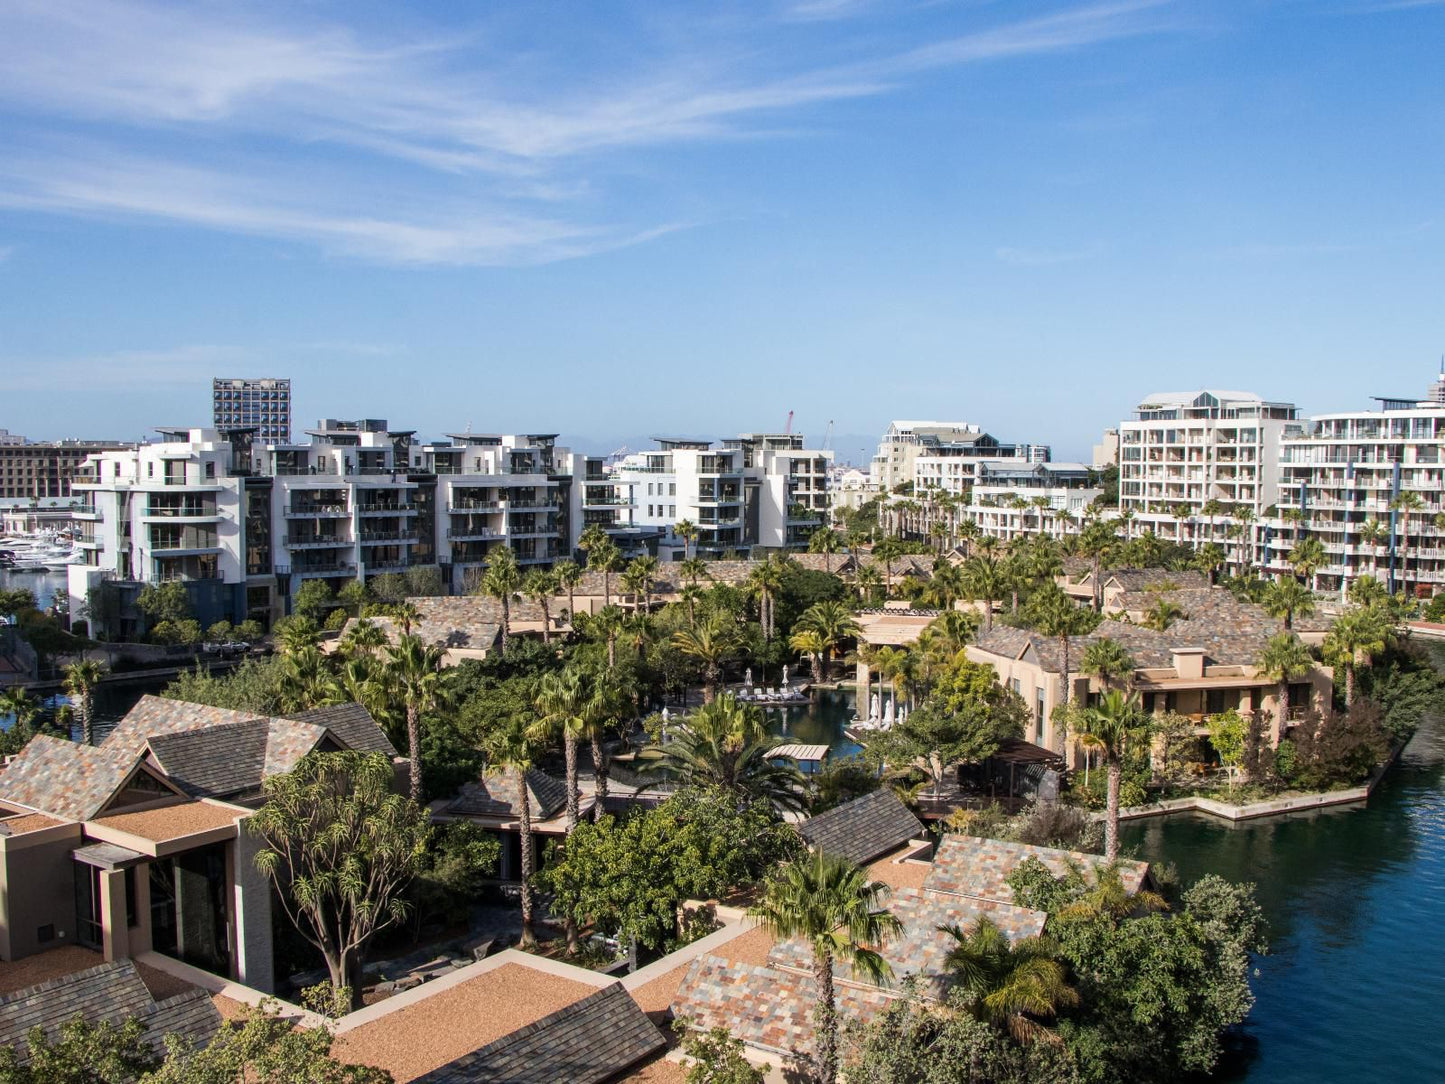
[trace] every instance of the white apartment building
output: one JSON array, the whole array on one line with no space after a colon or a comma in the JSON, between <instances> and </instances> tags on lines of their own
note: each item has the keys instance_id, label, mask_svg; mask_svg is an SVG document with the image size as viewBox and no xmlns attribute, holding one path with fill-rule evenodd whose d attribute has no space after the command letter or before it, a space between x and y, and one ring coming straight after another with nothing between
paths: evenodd
<instances>
[{"instance_id":1,"label":"white apartment building","mask_svg":"<svg viewBox=\"0 0 1445 1084\"><path fill-rule=\"evenodd\" d=\"M960 496L973 481L975 463L981 459L1016 458L1031 462L1046 462L1050 457L1049 446L1032 444L1005 444L968 422L892 421L885 432L870 465L870 479L876 491L889 494L902 484L913 483L915 495L932 486Z\"/></svg>"},{"instance_id":2,"label":"white apartment building","mask_svg":"<svg viewBox=\"0 0 1445 1084\"><path fill-rule=\"evenodd\" d=\"M1316 572L1319 589L1344 591L1361 575L1373 575L1391 588L1427 598L1445 586L1445 521L1436 520L1445 512L1445 376L1443 372L1421 399L1381 398L1378 409L1317 415L1284 433L1280 446L1280 518L1269 542L1270 568L1284 574L1289 568L1286 557L1299 535L1308 534L1323 543L1329 562Z\"/></svg>"},{"instance_id":3,"label":"white apartment building","mask_svg":"<svg viewBox=\"0 0 1445 1084\"><path fill-rule=\"evenodd\" d=\"M1044 534L1059 539L1077 532L1090 505L1103 491L1092 483L1095 475L1088 464L1062 462L1032 463L1016 460L1001 460L982 464L968 504L962 509L962 517L977 524L984 534L1007 541L1022 535Z\"/></svg>"},{"instance_id":4,"label":"white apartment building","mask_svg":"<svg viewBox=\"0 0 1445 1084\"><path fill-rule=\"evenodd\" d=\"M1132 537L1150 530L1163 539L1193 545L1212 540L1222 546L1231 562L1242 563L1255 546L1265 512L1278 501L1280 438L1297 417L1292 403L1266 401L1251 393L1216 390L1156 393L1139 402L1135 418L1119 426L1120 511L1133 515L1128 527ZM1246 508L1255 519L1242 534L1231 533L1229 520L1222 513L1208 514L1217 506L1226 509Z\"/></svg>"},{"instance_id":5,"label":"white apartment building","mask_svg":"<svg viewBox=\"0 0 1445 1084\"><path fill-rule=\"evenodd\" d=\"M804 436L793 434L743 434L716 447L709 441L659 438L657 450L631 454L619 462L615 476L619 486L626 484L635 526L657 530L661 546L678 556L685 546L673 528L686 519L699 529L695 547L701 554L746 553L754 547L793 548L805 545L811 532L826 523L830 510L827 480L833 452L807 448Z\"/></svg>"}]
</instances>

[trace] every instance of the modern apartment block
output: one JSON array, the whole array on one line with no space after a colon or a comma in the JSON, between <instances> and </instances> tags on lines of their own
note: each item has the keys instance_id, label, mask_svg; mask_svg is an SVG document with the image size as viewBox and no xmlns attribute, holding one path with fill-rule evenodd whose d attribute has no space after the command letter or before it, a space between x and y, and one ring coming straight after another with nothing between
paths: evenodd
<instances>
[{"instance_id":1,"label":"modern apartment block","mask_svg":"<svg viewBox=\"0 0 1445 1084\"><path fill-rule=\"evenodd\" d=\"M834 457L831 451L806 448L805 437L795 434L743 434L716 447L709 441L660 439L656 451L630 454L618 465L617 480L627 485L636 525L659 530L663 546L682 552L683 543L672 528L684 519L698 527L697 552L715 557L729 552L746 553L756 546L785 549L805 545L812 532L827 522L830 510L827 477Z\"/></svg>"},{"instance_id":2,"label":"modern apartment block","mask_svg":"<svg viewBox=\"0 0 1445 1084\"><path fill-rule=\"evenodd\" d=\"M258 442L285 444L291 441L291 380L275 378L214 378L213 383L213 413L214 429L221 430L247 428L256 430Z\"/></svg>"},{"instance_id":3,"label":"modern apartment block","mask_svg":"<svg viewBox=\"0 0 1445 1084\"><path fill-rule=\"evenodd\" d=\"M1044 534L1059 539L1076 532L1088 508L1102 491L1095 483L1095 474L1087 463L1031 463L1015 460L982 462L962 516L978 525L983 534L1007 541L1022 535Z\"/></svg>"},{"instance_id":4,"label":"modern apartment block","mask_svg":"<svg viewBox=\"0 0 1445 1084\"><path fill-rule=\"evenodd\" d=\"M1192 545L1211 540L1222 546L1233 562L1254 545L1258 522L1279 499L1280 439L1297 418L1296 406L1286 402L1270 402L1247 392L1202 390L1153 394L1138 404L1135 418L1119 426L1120 507L1134 536L1150 531L1164 539ZM1243 533L1230 532L1230 523L1222 510L1248 509L1244 517L1254 521Z\"/></svg>"},{"instance_id":5,"label":"modern apartment block","mask_svg":"<svg viewBox=\"0 0 1445 1084\"><path fill-rule=\"evenodd\" d=\"M119 441L67 440L31 442L20 436L0 431L4 439L0 439L0 498L38 499L70 497L72 481L89 455L101 451L121 449L129 446Z\"/></svg>"},{"instance_id":6,"label":"modern apartment block","mask_svg":"<svg viewBox=\"0 0 1445 1084\"><path fill-rule=\"evenodd\" d=\"M333 588L418 566L437 566L451 591L468 590L497 546L510 546L521 565L548 564L571 552L575 541L571 508L571 455L549 435L455 434L447 442L417 445L410 431L393 431L383 419L326 420L310 431L308 444L254 444L249 429L163 431L160 442L94 456L77 488L87 499L75 516L87 561L68 569L73 607L85 601L91 588L109 580L131 595L146 583L185 581L197 617L204 624L221 619L270 621L288 611L288 600L308 579L326 580Z\"/></svg>"},{"instance_id":7,"label":"modern apartment block","mask_svg":"<svg viewBox=\"0 0 1445 1084\"><path fill-rule=\"evenodd\" d=\"M876 492L887 494L908 483L913 483L915 496L928 488L937 488L956 496L964 494L974 482L979 461L991 459L1018 459L1027 462L1047 462L1051 456L1047 445L1004 443L968 422L893 421L885 432L870 465L870 478Z\"/></svg>"},{"instance_id":8,"label":"modern apartment block","mask_svg":"<svg viewBox=\"0 0 1445 1084\"><path fill-rule=\"evenodd\" d=\"M1318 415L1284 433L1280 445L1280 520L1269 547L1270 567L1279 573L1289 569L1286 557L1298 537L1305 533L1323 543L1328 561L1315 575L1319 589L1343 590L1360 575L1374 575L1392 589L1428 597L1445 586L1445 504L1445 377L1443 373L1420 399L1380 398L1378 409Z\"/></svg>"}]
</instances>

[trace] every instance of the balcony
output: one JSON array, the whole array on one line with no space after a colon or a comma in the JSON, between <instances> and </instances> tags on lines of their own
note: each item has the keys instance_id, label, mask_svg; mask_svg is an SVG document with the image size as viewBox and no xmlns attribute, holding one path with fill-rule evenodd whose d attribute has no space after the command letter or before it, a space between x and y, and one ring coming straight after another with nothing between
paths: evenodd
<instances>
[{"instance_id":1,"label":"balcony","mask_svg":"<svg viewBox=\"0 0 1445 1084\"><path fill-rule=\"evenodd\" d=\"M379 504L361 504L358 508L359 514L364 517L373 516L412 516L416 514L416 508L410 505L378 503Z\"/></svg>"},{"instance_id":2,"label":"balcony","mask_svg":"<svg viewBox=\"0 0 1445 1084\"><path fill-rule=\"evenodd\" d=\"M449 528L446 533L447 539L455 541L483 540L503 538L504 532L494 528L461 526Z\"/></svg>"},{"instance_id":3,"label":"balcony","mask_svg":"<svg viewBox=\"0 0 1445 1084\"><path fill-rule=\"evenodd\" d=\"M188 504L183 506L173 507L151 505L146 508L142 515L144 519L203 520L219 520L223 518L214 504Z\"/></svg>"},{"instance_id":4,"label":"balcony","mask_svg":"<svg viewBox=\"0 0 1445 1084\"><path fill-rule=\"evenodd\" d=\"M557 499L537 498L525 498L521 499L509 499L505 504L512 510L534 510L556 508L560 508L560 503Z\"/></svg>"},{"instance_id":5,"label":"balcony","mask_svg":"<svg viewBox=\"0 0 1445 1084\"><path fill-rule=\"evenodd\" d=\"M289 518L349 518L351 512L343 505L338 505L303 503L294 502L285 510L285 515Z\"/></svg>"},{"instance_id":6,"label":"balcony","mask_svg":"<svg viewBox=\"0 0 1445 1084\"><path fill-rule=\"evenodd\" d=\"M375 563L366 562L363 566L364 573L370 575L405 572L409 565L405 560L393 560L389 559Z\"/></svg>"},{"instance_id":7,"label":"balcony","mask_svg":"<svg viewBox=\"0 0 1445 1084\"><path fill-rule=\"evenodd\" d=\"M353 544L351 540L343 537L324 537L312 535L297 536L287 535L283 537L283 545L292 550L336 548L349 547Z\"/></svg>"},{"instance_id":8,"label":"balcony","mask_svg":"<svg viewBox=\"0 0 1445 1084\"><path fill-rule=\"evenodd\" d=\"M409 544L417 540L417 532L413 530L384 530L380 531L362 531L361 536L362 545L391 544Z\"/></svg>"},{"instance_id":9,"label":"balcony","mask_svg":"<svg viewBox=\"0 0 1445 1084\"><path fill-rule=\"evenodd\" d=\"M453 513L474 511L497 510L501 509L501 502L497 500L463 499L454 499L448 506L448 511Z\"/></svg>"},{"instance_id":10,"label":"balcony","mask_svg":"<svg viewBox=\"0 0 1445 1084\"><path fill-rule=\"evenodd\" d=\"M300 579L342 576L355 576L357 565L350 563L335 562L337 563L322 563L306 565L298 565L293 568L293 574Z\"/></svg>"}]
</instances>

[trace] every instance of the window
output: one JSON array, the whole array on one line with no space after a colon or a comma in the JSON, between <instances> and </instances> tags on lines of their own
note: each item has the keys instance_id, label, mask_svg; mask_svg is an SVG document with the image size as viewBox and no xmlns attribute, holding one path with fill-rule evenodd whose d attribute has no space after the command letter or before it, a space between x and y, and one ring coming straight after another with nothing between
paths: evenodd
<instances>
[{"instance_id":1,"label":"window","mask_svg":"<svg viewBox=\"0 0 1445 1084\"><path fill-rule=\"evenodd\" d=\"M214 461L206 461L205 466L205 477L209 479L215 479L215 465Z\"/></svg>"}]
</instances>

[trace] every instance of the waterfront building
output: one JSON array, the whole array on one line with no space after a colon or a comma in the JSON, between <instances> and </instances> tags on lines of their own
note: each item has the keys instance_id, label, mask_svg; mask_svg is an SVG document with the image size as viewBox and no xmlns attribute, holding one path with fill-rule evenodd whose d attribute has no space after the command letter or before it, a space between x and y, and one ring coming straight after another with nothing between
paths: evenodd
<instances>
[{"instance_id":1,"label":"waterfront building","mask_svg":"<svg viewBox=\"0 0 1445 1084\"><path fill-rule=\"evenodd\" d=\"M808 448L802 434L745 434L714 447L713 441L661 438L655 451L630 454L617 465L616 485L627 485L634 524L658 530L661 546L680 558L685 545L673 529L683 519L697 527L696 552L713 557L731 553L746 555L753 547L794 548L805 546L811 533L827 523L831 508L827 480L833 457L832 451Z\"/></svg>"},{"instance_id":2,"label":"waterfront building","mask_svg":"<svg viewBox=\"0 0 1445 1084\"><path fill-rule=\"evenodd\" d=\"M20 436L6 433L6 439L0 442L0 498L19 498L28 499L67 498L72 495L71 483L89 455L101 451L121 449L132 446L119 441L66 439L54 441L31 442Z\"/></svg>"},{"instance_id":3,"label":"waterfront building","mask_svg":"<svg viewBox=\"0 0 1445 1084\"><path fill-rule=\"evenodd\" d=\"M213 426L218 430L245 428L256 429L260 443L288 444L291 439L292 409L290 380L277 378L213 378Z\"/></svg>"},{"instance_id":4,"label":"waterfront building","mask_svg":"<svg viewBox=\"0 0 1445 1084\"><path fill-rule=\"evenodd\" d=\"M1161 539L1194 546L1213 541L1224 549L1228 562L1242 568L1262 540L1262 519L1279 498L1280 440L1298 416L1292 403L1267 401L1248 392L1202 390L1156 393L1139 402L1135 418L1119 426L1120 507L1132 538L1151 531Z\"/></svg>"},{"instance_id":5,"label":"waterfront building","mask_svg":"<svg viewBox=\"0 0 1445 1084\"><path fill-rule=\"evenodd\" d=\"M1282 433L1279 448L1279 514L1268 544L1269 569L1281 574L1291 571L1287 558L1296 541L1307 534L1323 543L1327 560L1314 575L1319 589L1344 591L1359 576L1375 576L1391 588L1427 598L1445 586L1445 385L1444 372L1420 398L1380 397L1376 409L1316 415Z\"/></svg>"}]
</instances>

